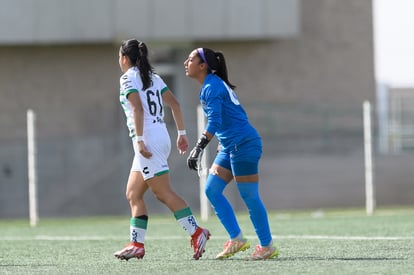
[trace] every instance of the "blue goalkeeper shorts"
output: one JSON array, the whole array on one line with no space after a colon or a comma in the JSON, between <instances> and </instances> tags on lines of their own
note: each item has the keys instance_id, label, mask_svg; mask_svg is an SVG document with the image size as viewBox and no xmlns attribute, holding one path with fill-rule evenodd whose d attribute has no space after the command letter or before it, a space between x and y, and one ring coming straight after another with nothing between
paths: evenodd
<instances>
[{"instance_id":1,"label":"blue goalkeeper shorts","mask_svg":"<svg viewBox=\"0 0 414 275\"><path fill-rule=\"evenodd\" d=\"M214 161L214 163L222 167L232 171L233 176L242 176L258 174L259 168L258 169L259 162L262 152L262 145L261 138L255 138L236 145L231 148L227 148L218 152L218 153Z\"/></svg>"}]
</instances>

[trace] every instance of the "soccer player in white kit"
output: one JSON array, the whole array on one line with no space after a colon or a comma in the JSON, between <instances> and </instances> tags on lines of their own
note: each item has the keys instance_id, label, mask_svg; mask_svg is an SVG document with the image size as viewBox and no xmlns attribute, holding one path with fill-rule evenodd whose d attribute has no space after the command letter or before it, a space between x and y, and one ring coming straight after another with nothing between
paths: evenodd
<instances>
[{"instance_id":1,"label":"soccer player in white kit","mask_svg":"<svg viewBox=\"0 0 414 275\"><path fill-rule=\"evenodd\" d=\"M122 260L133 258L142 259L145 254L144 243L148 220L148 214L144 200L144 194L149 188L158 200L165 204L174 214L176 220L191 237L191 244L194 249L193 259L197 260L201 257L205 249L206 243L210 235L208 230L200 227L186 202L174 192L170 184L169 175L169 168L167 160L170 153L171 145L170 138L164 120L164 102L170 106L178 130L177 147L180 154L184 154L188 147L188 143L182 114L179 103L161 78L153 70L148 60L148 49L144 43L135 39L131 39L122 42L119 52L119 64L123 74L120 79L120 102L126 116L127 124L135 153L126 189L126 196L131 208L130 231L130 243L123 249L114 253L114 256Z\"/></svg>"}]
</instances>

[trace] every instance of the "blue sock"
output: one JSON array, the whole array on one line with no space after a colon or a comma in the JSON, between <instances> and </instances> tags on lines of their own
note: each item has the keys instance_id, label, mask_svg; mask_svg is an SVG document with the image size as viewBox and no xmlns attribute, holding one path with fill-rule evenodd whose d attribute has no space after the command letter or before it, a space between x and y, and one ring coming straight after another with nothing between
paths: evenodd
<instances>
[{"instance_id":1,"label":"blue sock","mask_svg":"<svg viewBox=\"0 0 414 275\"><path fill-rule=\"evenodd\" d=\"M250 218L253 224L256 233L259 239L261 246L265 246L269 245L272 241L269 224L268 220L267 211L259 195L259 186L258 182L254 182L250 183L242 182L244 183L237 183L238 190L249 212Z\"/></svg>"},{"instance_id":2,"label":"blue sock","mask_svg":"<svg viewBox=\"0 0 414 275\"><path fill-rule=\"evenodd\" d=\"M217 216L225 228L229 235L232 240L237 237L241 231L238 223L236 219L235 213L232 207L229 202L223 194L223 192L227 184L224 180L219 177L215 175L209 174L206 182L205 189L205 193L213 207Z\"/></svg>"}]
</instances>

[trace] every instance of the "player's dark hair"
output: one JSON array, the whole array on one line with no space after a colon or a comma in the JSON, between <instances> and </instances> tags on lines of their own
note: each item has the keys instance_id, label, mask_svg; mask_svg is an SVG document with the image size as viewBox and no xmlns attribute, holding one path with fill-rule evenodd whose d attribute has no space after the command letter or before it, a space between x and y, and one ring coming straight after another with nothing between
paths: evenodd
<instances>
[{"instance_id":1,"label":"player's dark hair","mask_svg":"<svg viewBox=\"0 0 414 275\"><path fill-rule=\"evenodd\" d=\"M127 56L130 60L132 65L136 65L138 67L141 79L143 85L142 89L145 90L151 86L152 84L151 76L154 70L150 63L148 59L148 49L145 43L141 41L134 39L124 40L121 44L120 51L123 56Z\"/></svg>"},{"instance_id":2,"label":"player's dark hair","mask_svg":"<svg viewBox=\"0 0 414 275\"><path fill-rule=\"evenodd\" d=\"M231 83L228 79L228 75L226 63L223 53L219 51L216 52L211 49L207 48L198 48L197 51L199 57L202 62L207 64L209 74L210 73L212 73L220 77L227 85L233 89L237 87Z\"/></svg>"}]
</instances>

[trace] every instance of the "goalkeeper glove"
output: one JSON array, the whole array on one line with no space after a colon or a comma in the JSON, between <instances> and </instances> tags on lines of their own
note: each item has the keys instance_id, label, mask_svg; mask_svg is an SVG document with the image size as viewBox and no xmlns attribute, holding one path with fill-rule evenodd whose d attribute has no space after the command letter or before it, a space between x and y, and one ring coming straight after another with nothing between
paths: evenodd
<instances>
[{"instance_id":1,"label":"goalkeeper glove","mask_svg":"<svg viewBox=\"0 0 414 275\"><path fill-rule=\"evenodd\" d=\"M206 135L203 134L199 139L195 147L194 147L190 153L188 158L187 159L187 164L189 168L189 169L197 171L199 163L200 163L203 153L204 148L206 147L209 142L209 141Z\"/></svg>"}]
</instances>

